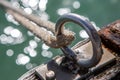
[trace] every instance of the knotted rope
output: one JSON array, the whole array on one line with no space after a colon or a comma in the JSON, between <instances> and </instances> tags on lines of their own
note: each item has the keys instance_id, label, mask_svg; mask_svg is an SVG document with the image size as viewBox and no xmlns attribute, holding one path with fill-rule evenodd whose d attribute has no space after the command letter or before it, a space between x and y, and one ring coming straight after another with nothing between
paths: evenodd
<instances>
[{"instance_id":1,"label":"knotted rope","mask_svg":"<svg viewBox=\"0 0 120 80\"><path fill-rule=\"evenodd\" d=\"M60 35L57 37L54 35L55 33L55 24L49 21L46 21L39 18L39 17L32 14L28 14L23 11L22 9L13 7L10 3L4 0L0 0L0 5L2 5L5 9L6 7L6 11L13 16L16 21L17 21L32 32L38 37L42 39L47 45L53 48L60 48L67 45L71 44L71 43L74 39L74 34L73 32L68 30L64 30L62 35ZM50 31L53 33L53 35L49 33L47 30L49 30ZM31 23L33 22L36 24ZM46 30L44 29L48 29Z\"/></svg>"}]
</instances>

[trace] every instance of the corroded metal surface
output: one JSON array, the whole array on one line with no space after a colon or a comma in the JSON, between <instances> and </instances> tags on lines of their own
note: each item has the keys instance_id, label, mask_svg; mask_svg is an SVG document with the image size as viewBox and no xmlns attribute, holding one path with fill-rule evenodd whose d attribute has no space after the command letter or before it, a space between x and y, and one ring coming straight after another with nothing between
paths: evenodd
<instances>
[{"instance_id":1,"label":"corroded metal surface","mask_svg":"<svg viewBox=\"0 0 120 80\"><path fill-rule=\"evenodd\" d=\"M119 80L120 68L120 55L119 57L120 51L120 21L117 21L113 23L104 28L99 31L99 36L100 34L103 43L102 47L103 51L103 55L101 60L100 60L99 64L98 64L90 69L89 70L87 73L81 73L82 71L81 69L77 68L77 70L74 70L74 64L71 66L66 66L70 68L67 68L63 69L62 65L60 64L64 63L65 65L64 58L66 58L62 55L57 57L45 64L39 66L33 69L26 73L21 77L17 80L53 80L51 79L60 80L80 80L84 79L91 80ZM80 59L86 59L90 58L93 53L92 49L92 45L88 38L87 40L77 43L72 49L77 55L79 58ZM52 78L50 74L46 74L50 72L48 71L52 71ZM48 77L49 77L49 79L45 79ZM69 59L68 61L70 62ZM116 76L117 74L117 78Z\"/></svg>"},{"instance_id":2,"label":"corroded metal surface","mask_svg":"<svg viewBox=\"0 0 120 80\"><path fill-rule=\"evenodd\" d=\"M27 78L31 78L29 77L30 75L31 72L31 76L33 73L35 77L36 74L37 77L35 78L39 77L40 78L35 80L49 80L47 79L46 78L46 73L49 71L53 71L55 74L55 79L58 80L76 80L82 77L84 75L80 73L79 74L79 70L78 72L74 74L70 71L66 69L65 71L65 69L63 70L60 65L64 57L65 56L59 56L50 61L46 64L41 65L37 67L30 72L29 72L26 74L30 74L28 75L24 74L24 76L23 76L18 80L30 80L32 79L28 79ZM102 68L108 64L109 63L115 60L115 56L109 51L105 48L103 47L104 54L103 55L101 60L97 66L92 68L91 71L93 71L93 73L98 69ZM91 42L89 42L85 43L83 46L76 48L74 46L74 50L75 52L77 51L82 52L78 54L82 55L83 53L86 58L90 57L90 56L92 53L92 49L91 45L92 46ZM22 78L26 78L27 79L24 79Z\"/></svg>"},{"instance_id":3,"label":"corroded metal surface","mask_svg":"<svg viewBox=\"0 0 120 80\"><path fill-rule=\"evenodd\" d=\"M118 20L106 26L102 29L99 31L99 35L100 35L103 43L106 47L111 48L109 49L120 54L120 20Z\"/></svg>"}]
</instances>

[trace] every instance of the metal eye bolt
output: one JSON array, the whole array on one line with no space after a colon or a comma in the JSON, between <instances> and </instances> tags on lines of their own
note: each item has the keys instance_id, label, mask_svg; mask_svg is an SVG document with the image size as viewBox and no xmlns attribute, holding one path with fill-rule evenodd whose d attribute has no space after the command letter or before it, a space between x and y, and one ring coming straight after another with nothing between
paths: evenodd
<instances>
[{"instance_id":1,"label":"metal eye bolt","mask_svg":"<svg viewBox=\"0 0 120 80\"><path fill-rule=\"evenodd\" d=\"M103 53L101 45L101 40L97 32L93 26L89 21L82 17L76 14L72 13L67 13L69 14L62 15L58 20L55 27L56 37L60 35L62 35L64 27L63 29L63 27L64 23L69 22L73 22L79 25L84 29L85 29L85 30L89 36L89 38L91 41L93 49L93 54L91 58L89 59L82 60L78 59L76 59L77 64L82 67L86 68L90 68L98 64L101 58ZM76 54L69 48L66 46L65 46L61 48L63 52L63 53L71 58L71 56L73 60L74 59L76 58Z\"/></svg>"}]
</instances>

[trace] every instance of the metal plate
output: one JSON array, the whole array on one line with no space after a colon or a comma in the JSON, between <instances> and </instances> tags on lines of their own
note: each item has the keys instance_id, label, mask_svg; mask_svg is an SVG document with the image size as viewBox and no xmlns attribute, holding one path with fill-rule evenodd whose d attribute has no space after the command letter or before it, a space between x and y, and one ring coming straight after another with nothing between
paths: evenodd
<instances>
[{"instance_id":1,"label":"metal plate","mask_svg":"<svg viewBox=\"0 0 120 80\"><path fill-rule=\"evenodd\" d=\"M75 80L81 77L81 74L74 74L68 71L63 71L59 65L59 64L62 60L63 56L58 56L52 59L52 60L45 64L43 64L39 66L38 66L35 68L29 71L19 78L18 80L46 80L46 73L51 70L54 71L55 75L55 80ZM94 71L104 67L109 63L113 61L115 61L115 57L112 53L102 46L104 53L101 60L98 65L97 65L90 70L93 70ZM90 42L86 41L82 46L74 48L74 51L79 51L87 57L90 57L92 54L92 46ZM35 75L39 76L36 78ZM30 79L30 78L32 75L33 77ZM40 79L37 78L39 77Z\"/></svg>"},{"instance_id":2,"label":"metal plate","mask_svg":"<svg viewBox=\"0 0 120 80\"><path fill-rule=\"evenodd\" d=\"M62 56L58 57L54 59L46 64L42 66L37 68L36 70L36 74L40 77L41 77L42 80L46 80L45 75L49 70L50 70L54 71L56 75L55 74L55 79L58 80L74 80L81 76L80 74L73 74L69 72L64 72L66 71L61 70L60 66L58 66L59 61L62 61L58 59L62 58L60 57ZM115 60L115 56L112 54L110 54L112 53L105 48L103 47L102 46L104 53L100 62L98 62L100 63L91 69L93 70L98 69L103 67L114 60ZM80 47L75 49L74 47L74 51L79 51L80 52L87 57L90 57L92 54L92 47L91 42L88 42L86 43Z\"/></svg>"},{"instance_id":3,"label":"metal plate","mask_svg":"<svg viewBox=\"0 0 120 80\"><path fill-rule=\"evenodd\" d=\"M86 57L86 58L90 58L93 52L92 49L92 45L90 41L88 41L88 42L83 44L83 45L78 48L77 46L78 45L80 44L77 44L76 46L77 48L73 47L75 52L76 51L81 52L82 53L80 54ZM103 55L101 60L100 61L98 65L95 66L98 67L99 67L105 64L110 61L115 59L115 57L112 52L111 52L106 48L103 46L102 47L103 51Z\"/></svg>"}]
</instances>

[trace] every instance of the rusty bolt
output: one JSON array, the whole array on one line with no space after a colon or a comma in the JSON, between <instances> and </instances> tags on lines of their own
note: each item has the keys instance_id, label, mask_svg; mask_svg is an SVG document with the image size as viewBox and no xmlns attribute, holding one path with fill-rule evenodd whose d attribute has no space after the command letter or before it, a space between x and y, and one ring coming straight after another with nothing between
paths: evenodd
<instances>
[{"instance_id":1,"label":"rusty bolt","mask_svg":"<svg viewBox=\"0 0 120 80\"><path fill-rule=\"evenodd\" d=\"M50 70L46 73L46 80L54 80L55 76L55 75L54 71Z\"/></svg>"}]
</instances>

